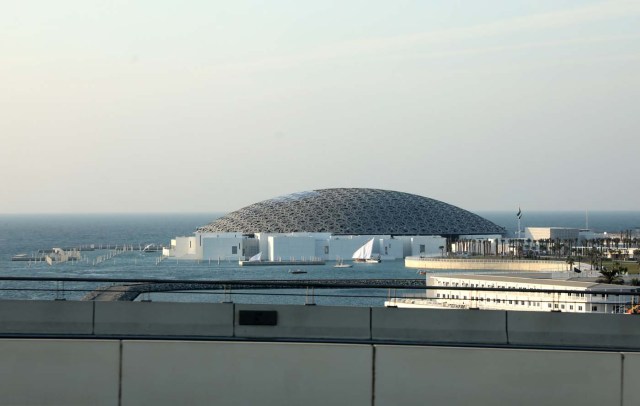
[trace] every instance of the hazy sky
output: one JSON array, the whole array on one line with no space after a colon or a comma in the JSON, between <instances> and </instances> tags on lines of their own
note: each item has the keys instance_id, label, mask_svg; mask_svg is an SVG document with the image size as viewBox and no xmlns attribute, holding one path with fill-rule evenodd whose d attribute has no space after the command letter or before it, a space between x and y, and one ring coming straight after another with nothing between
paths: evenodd
<instances>
[{"instance_id":1,"label":"hazy sky","mask_svg":"<svg viewBox=\"0 0 640 406\"><path fill-rule=\"evenodd\" d=\"M640 1L533 0L403 1L146 1L5 1L0 8L0 212L213 212L233 210L257 201L302 190L332 187L371 187L409 192L442 200L469 210L514 209L518 205L531 210L640 209Z\"/></svg>"}]
</instances>

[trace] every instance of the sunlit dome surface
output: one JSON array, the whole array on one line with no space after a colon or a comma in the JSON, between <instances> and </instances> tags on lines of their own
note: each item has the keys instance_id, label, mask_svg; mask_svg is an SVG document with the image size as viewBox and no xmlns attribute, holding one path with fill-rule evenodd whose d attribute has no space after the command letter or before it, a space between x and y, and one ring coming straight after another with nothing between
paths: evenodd
<instances>
[{"instance_id":1,"label":"sunlit dome surface","mask_svg":"<svg viewBox=\"0 0 640 406\"><path fill-rule=\"evenodd\" d=\"M259 202L230 213L205 226L198 228L199 232L231 232L254 233L262 232L279 233L302 232L327 232L336 235L448 235L471 234L503 234L505 229L477 215L449 204L422 196L394 191L362 188L336 188L315 190L291 194Z\"/></svg>"}]
</instances>

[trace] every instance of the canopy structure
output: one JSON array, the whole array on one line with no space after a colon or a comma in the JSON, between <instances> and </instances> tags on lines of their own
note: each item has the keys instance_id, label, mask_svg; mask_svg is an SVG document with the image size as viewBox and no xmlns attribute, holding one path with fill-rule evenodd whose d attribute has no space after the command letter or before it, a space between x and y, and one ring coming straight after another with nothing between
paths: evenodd
<instances>
[{"instance_id":1,"label":"canopy structure","mask_svg":"<svg viewBox=\"0 0 640 406\"><path fill-rule=\"evenodd\" d=\"M302 232L330 233L336 235L472 235L502 234L506 231L501 227L475 214L452 205L433 199L417 195L389 190L358 188L338 188L307 191L278 197L253 204L228 214L196 230L202 232L281 233Z\"/></svg>"}]
</instances>

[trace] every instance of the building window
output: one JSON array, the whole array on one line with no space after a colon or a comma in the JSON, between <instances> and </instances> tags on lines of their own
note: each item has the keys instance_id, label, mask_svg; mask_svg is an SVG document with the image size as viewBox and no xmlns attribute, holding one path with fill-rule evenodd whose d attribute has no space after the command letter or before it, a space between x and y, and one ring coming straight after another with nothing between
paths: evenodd
<instances>
[{"instance_id":1,"label":"building window","mask_svg":"<svg viewBox=\"0 0 640 406\"><path fill-rule=\"evenodd\" d=\"M597 310L598 312L598 306L592 306L592 311L596 312Z\"/></svg>"},{"instance_id":2,"label":"building window","mask_svg":"<svg viewBox=\"0 0 640 406\"><path fill-rule=\"evenodd\" d=\"M549 303L548 306L550 308L553 306Z\"/></svg>"},{"instance_id":3,"label":"building window","mask_svg":"<svg viewBox=\"0 0 640 406\"><path fill-rule=\"evenodd\" d=\"M324 247L324 252L325 254L329 254L329 247L327 246Z\"/></svg>"},{"instance_id":4,"label":"building window","mask_svg":"<svg viewBox=\"0 0 640 406\"><path fill-rule=\"evenodd\" d=\"M559 307L561 307L561 309L565 309L565 305L563 304Z\"/></svg>"},{"instance_id":5,"label":"building window","mask_svg":"<svg viewBox=\"0 0 640 406\"><path fill-rule=\"evenodd\" d=\"M570 310L573 310L574 308L574 306L572 305L570 305Z\"/></svg>"},{"instance_id":6,"label":"building window","mask_svg":"<svg viewBox=\"0 0 640 406\"><path fill-rule=\"evenodd\" d=\"M558 303L554 304L554 308L558 309L556 308L558 308L558 304L556 304Z\"/></svg>"},{"instance_id":7,"label":"building window","mask_svg":"<svg viewBox=\"0 0 640 406\"><path fill-rule=\"evenodd\" d=\"M232 251L231 249L232 255L236 255L238 250L238 247L234 246L232 246Z\"/></svg>"},{"instance_id":8,"label":"building window","mask_svg":"<svg viewBox=\"0 0 640 406\"><path fill-rule=\"evenodd\" d=\"M438 292L437 297L438 298L440 298L440 294Z\"/></svg>"},{"instance_id":9,"label":"building window","mask_svg":"<svg viewBox=\"0 0 640 406\"><path fill-rule=\"evenodd\" d=\"M580 311L584 310L582 308L582 306L578 306L578 310Z\"/></svg>"},{"instance_id":10,"label":"building window","mask_svg":"<svg viewBox=\"0 0 640 406\"><path fill-rule=\"evenodd\" d=\"M421 254L426 252L426 248L425 244L420 244L419 247L419 251Z\"/></svg>"}]
</instances>

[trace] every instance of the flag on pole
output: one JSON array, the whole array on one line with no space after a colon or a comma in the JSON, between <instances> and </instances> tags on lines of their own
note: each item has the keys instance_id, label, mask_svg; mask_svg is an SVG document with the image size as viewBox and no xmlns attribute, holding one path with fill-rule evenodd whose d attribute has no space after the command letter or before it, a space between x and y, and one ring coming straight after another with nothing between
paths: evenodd
<instances>
[{"instance_id":1,"label":"flag on pole","mask_svg":"<svg viewBox=\"0 0 640 406\"><path fill-rule=\"evenodd\" d=\"M518 211L516 215L517 218L520 219L522 218L522 212L520 207L519 206Z\"/></svg>"}]
</instances>

